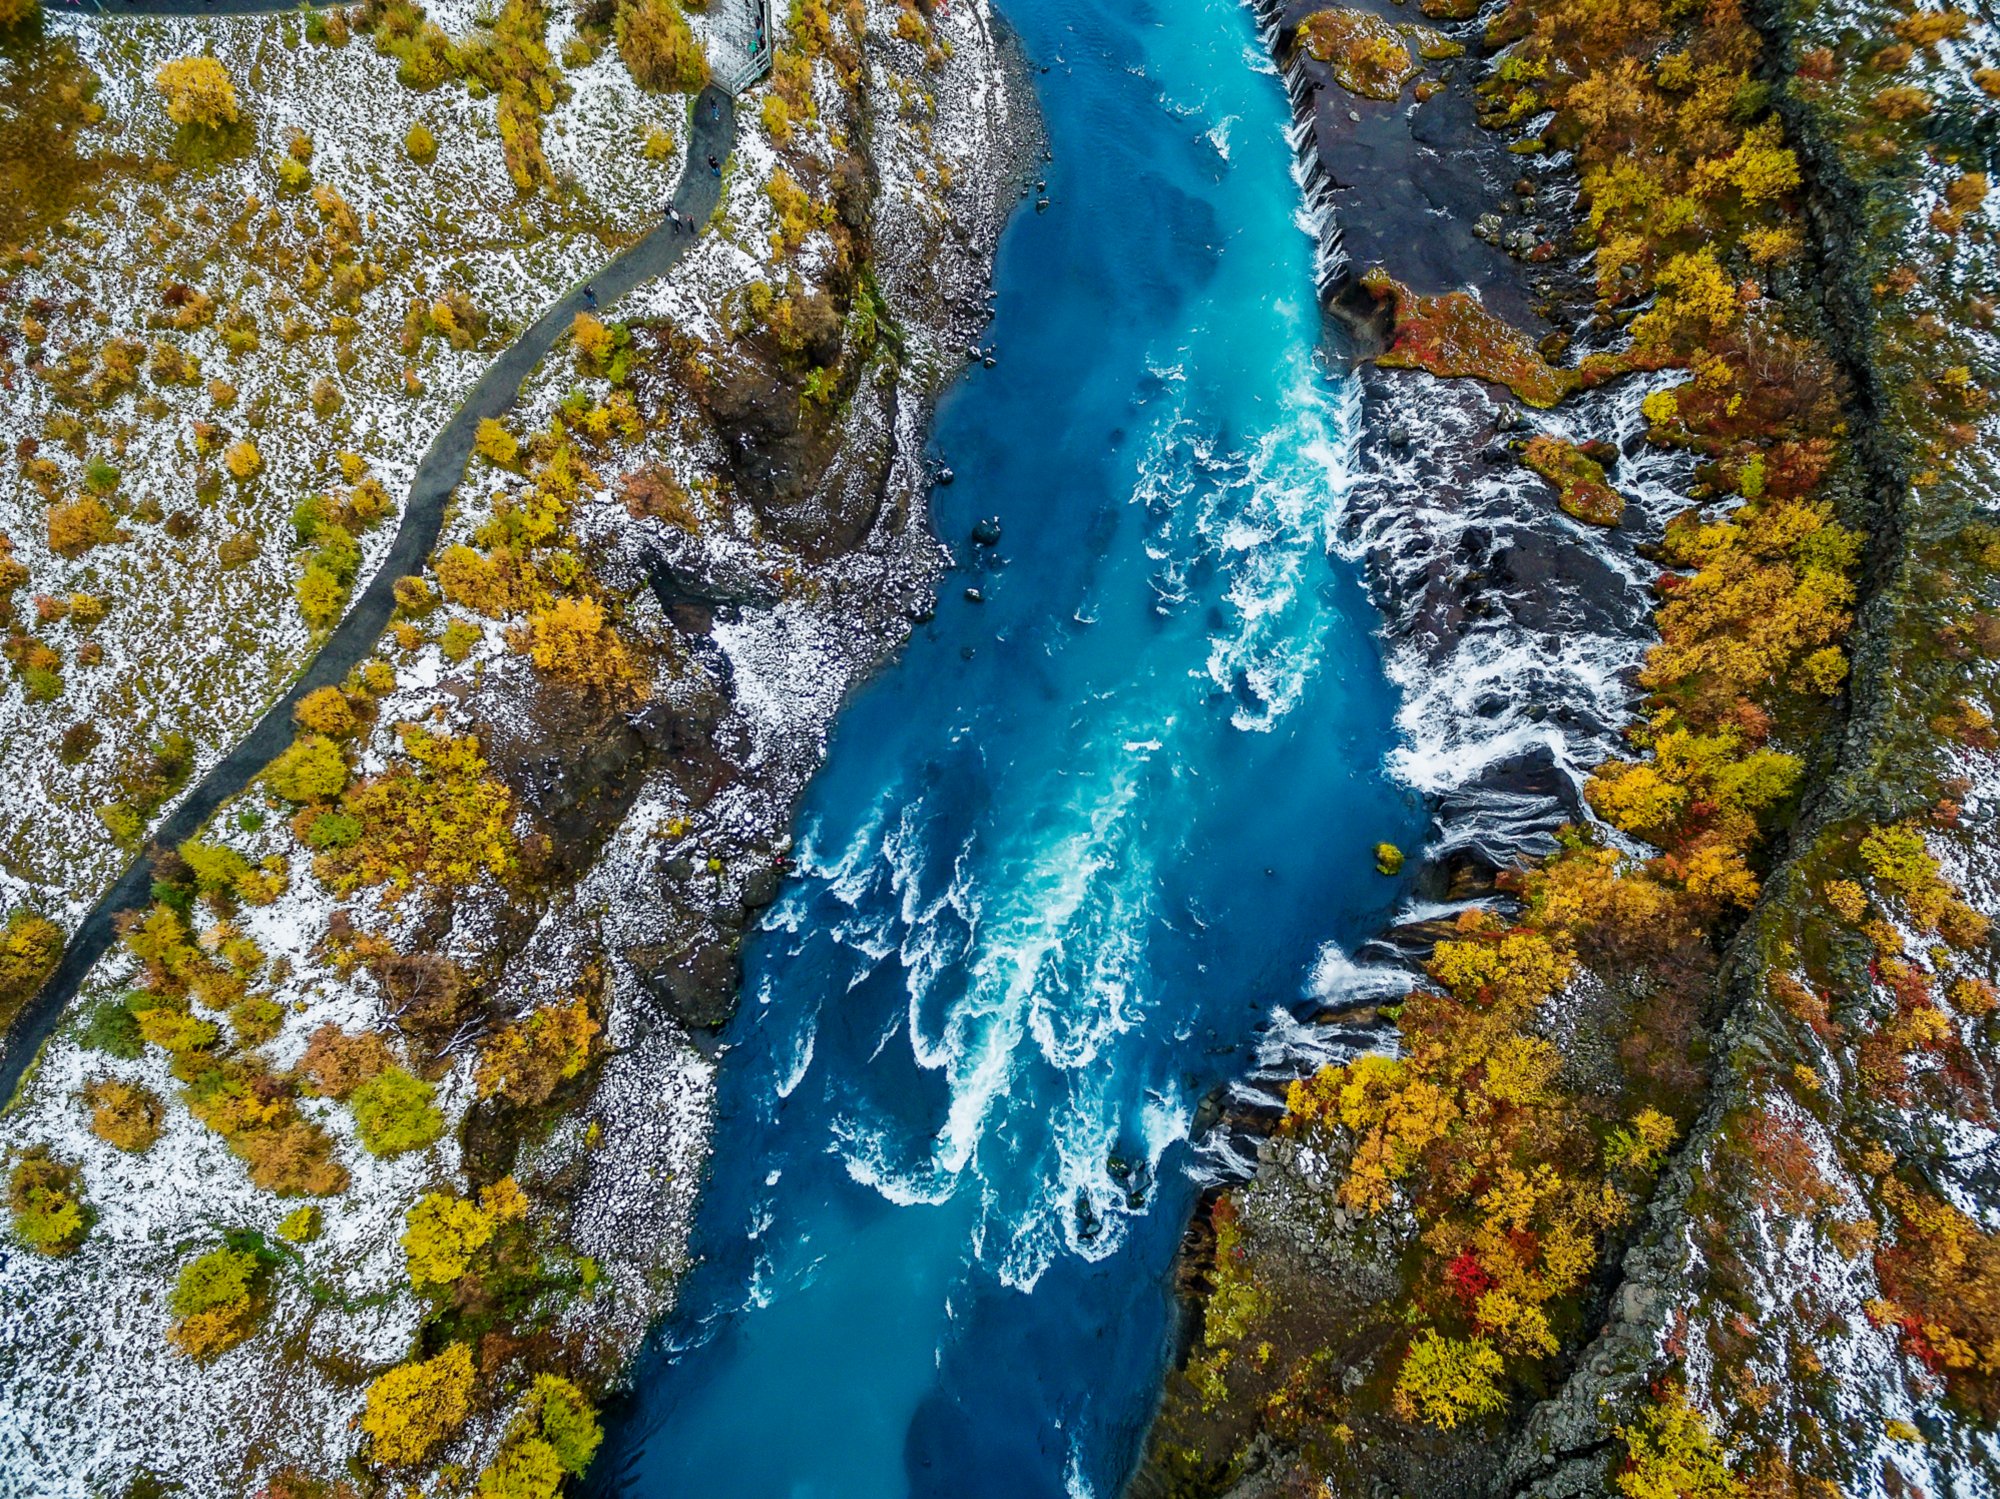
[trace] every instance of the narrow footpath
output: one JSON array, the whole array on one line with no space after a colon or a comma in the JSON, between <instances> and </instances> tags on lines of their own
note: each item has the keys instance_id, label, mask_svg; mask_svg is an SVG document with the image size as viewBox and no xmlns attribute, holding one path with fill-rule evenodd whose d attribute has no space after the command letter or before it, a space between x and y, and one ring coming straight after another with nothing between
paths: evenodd
<instances>
[{"instance_id":1,"label":"narrow footpath","mask_svg":"<svg viewBox=\"0 0 2000 1499\"><path fill-rule=\"evenodd\" d=\"M437 541L446 505L463 476L480 421L501 416L515 404L522 384L590 303L587 286L600 310L677 263L700 233L676 232L662 221L586 280L576 283L496 357L426 451L415 472L391 547L364 590L287 692L270 706L248 733L186 793L150 834L149 845L173 847L196 834L220 806L243 790L294 739L293 708L309 692L340 682L371 653L395 610L394 586L399 577L422 572ZM82 981L113 941L115 916L149 901L152 881L148 853L139 854L84 918L46 984L15 1018L0 1053L0 1099L10 1103L30 1062L53 1032ZM726 160L734 145L734 102L727 90L712 84L697 95L685 169L671 201L682 218L705 228L720 199L721 181L707 159ZM214 7L195 6L192 13L287 9L293 7L225 0Z\"/></svg>"}]
</instances>

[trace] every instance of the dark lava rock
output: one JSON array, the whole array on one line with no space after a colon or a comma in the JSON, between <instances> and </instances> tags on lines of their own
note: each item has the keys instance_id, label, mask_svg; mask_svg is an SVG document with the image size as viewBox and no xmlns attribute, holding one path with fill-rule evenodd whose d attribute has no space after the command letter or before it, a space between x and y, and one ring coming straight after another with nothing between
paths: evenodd
<instances>
[{"instance_id":1,"label":"dark lava rock","mask_svg":"<svg viewBox=\"0 0 2000 1499\"><path fill-rule=\"evenodd\" d=\"M768 906L775 900L780 888L781 876L776 868L767 867L754 870L744 880L742 898L746 908L761 909Z\"/></svg>"},{"instance_id":2,"label":"dark lava rock","mask_svg":"<svg viewBox=\"0 0 2000 1499\"><path fill-rule=\"evenodd\" d=\"M985 600L982 590L974 586L969 586L964 591L964 596L967 602L974 604L983 604Z\"/></svg>"},{"instance_id":3,"label":"dark lava rock","mask_svg":"<svg viewBox=\"0 0 2000 1499\"><path fill-rule=\"evenodd\" d=\"M1086 1242L1094 1240L1102 1231L1101 1219L1087 1193L1080 1191L1076 1195L1075 1207L1079 1237Z\"/></svg>"},{"instance_id":4,"label":"dark lava rock","mask_svg":"<svg viewBox=\"0 0 2000 1499\"><path fill-rule=\"evenodd\" d=\"M691 1030L715 1028L725 1024L733 1012L739 970L734 946L722 941L696 941L676 951L664 946L627 948L624 955L647 992L668 1012Z\"/></svg>"},{"instance_id":5,"label":"dark lava rock","mask_svg":"<svg viewBox=\"0 0 2000 1499\"><path fill-rule=\"evenodd\" d=\"M977 521L971 529L971 540L977 545L990 547L998 544L1002 537L1002 528L999 519L989 517Z\"/></svg>"},{"instance_id":6,"label":"dark lava rock","mask_svg":"<svg viewBox=\"0 0 2000 1499\"><path fill-rule=\"evenodd\" d=\"M956 473L948 466L938 470L936 476L936 483L940 486L950 486L954 481Z\"/></svg>"}]
</instances>

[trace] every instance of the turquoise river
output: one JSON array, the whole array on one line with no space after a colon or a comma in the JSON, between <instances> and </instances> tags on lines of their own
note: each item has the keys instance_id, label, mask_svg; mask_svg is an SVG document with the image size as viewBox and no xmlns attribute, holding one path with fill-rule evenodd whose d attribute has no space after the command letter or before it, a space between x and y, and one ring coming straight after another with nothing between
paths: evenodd
<instances>
[{"instance_id":1,"label":"turquoise river","mask_svg":"<svg viewBox=\"0 0 2000 1499\"><path fill-rule=\"evenodd\" d=\"M1384 774L1394 707L1355 567L1331 555L1355 416L1346 378L1326 363L1283 96L1247 10L1225 0L1009 0L1005 10L1034 62L1052 149L1048 213L1019 215L998 258L997 369L972 371L944 405L935 439L957 482L934 495L934 522L968 566L947 579L936 618L845 709L799 819L799 867L747 947L744 991L720 1071L716 1155L693 1246L702 1260L645 1356L592 1477L598 1492L711 1499L1009 1499L1116 1494L1136 1460L1174 1341L1172 1258L1199 1187L1190 1125L1203 1094L1247 1072L1404 893L1372 870L1372 845L1421 839L1422 809ZM1005 528L990 554L965 542L977 517Z\"/></svg>"}]
</instances>

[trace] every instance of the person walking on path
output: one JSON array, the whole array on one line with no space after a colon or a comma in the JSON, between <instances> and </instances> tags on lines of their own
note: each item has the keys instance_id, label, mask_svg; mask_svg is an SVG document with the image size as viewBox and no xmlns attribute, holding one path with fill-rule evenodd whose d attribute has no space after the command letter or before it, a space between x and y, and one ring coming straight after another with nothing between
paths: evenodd
<instances>
[{"instance_id":1,"label":"person walking on path","mask_svg":"<svg viewBox=\"0 0 2000 1499\"><path fill-rule=\"evenodd\" d=\"M597 305L597 297L593 285L587 284L583 288L583 297L587 309L595 311Z\"/></svg>"},{"instance_id":2,"label":"person walking on path","mask_svg":"<svg viewBox=\"0 0 2000 1499\"><path fill-rule=\"evenodd\" d=\"M712 175L718 179L720 176L720 166L717 158L712 152L708 157L708 164L711 170Z\"/></svg>"}]
</instances>

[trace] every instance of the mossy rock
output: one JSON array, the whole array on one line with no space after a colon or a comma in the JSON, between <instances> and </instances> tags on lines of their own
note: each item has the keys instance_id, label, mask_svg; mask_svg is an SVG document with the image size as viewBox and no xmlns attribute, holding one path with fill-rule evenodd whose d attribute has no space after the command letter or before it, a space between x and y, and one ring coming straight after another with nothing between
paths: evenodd
<instances>
[{"instance_id":1,"label":"mossy rock","mask_svg":"<svg viewBox=\"0 0 2000 1499\"><path fill-rule=\"evenodd\" d=\"M1407 857L1395 843L1381 842L1374 847L1375 866L1378 872L1385 876L1394 876L1400 873Z\"/></svg>"},{"instance_id":2,"label":"mossy rock","mask_svg":"<svg viewBox=\"0 0 2000 1499\"><path fill-rule=\"evenodd\" d=\"M1299 26L1299 43L1317 60L1330 64L1336 84L1351 93L1378 100L1394 101L1417 69L1407 44L1386 21L1362 11L1336 8L1318 11Z\"/></svg>"}]
</instances>

